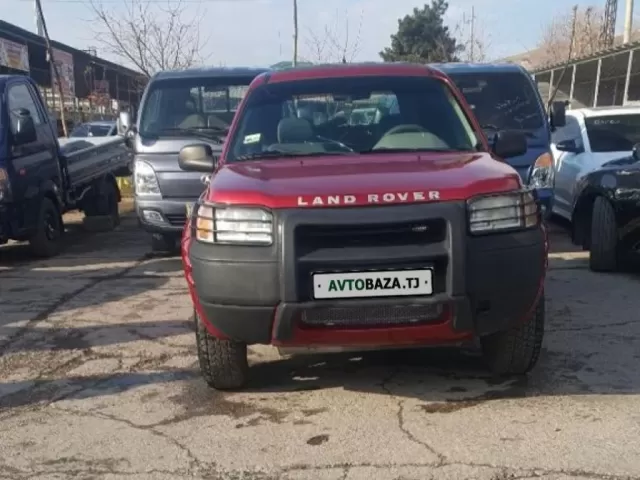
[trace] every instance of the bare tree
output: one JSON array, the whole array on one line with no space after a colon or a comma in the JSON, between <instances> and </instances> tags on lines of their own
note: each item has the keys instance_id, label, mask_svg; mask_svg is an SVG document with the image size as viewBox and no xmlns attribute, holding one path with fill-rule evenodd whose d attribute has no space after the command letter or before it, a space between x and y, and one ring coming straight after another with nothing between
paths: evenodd
<instances>
[{"instance_id":1,"label":"bare tree","mask_svg":"<svg viewBox=\"0 0 640 480\"><path fill-rule=\"evenodd\" d=\"M320 63L331 63L335 62L350 63L354 60L360 50L361 33L363 21L363 11L361 11L357 27L354 31L351 27L351 23L347 14L342 21L337 11L332 25L325 25L320 34L309 28L305 37L305 42L307 53L304 57L313 62ZM339 27L343 24L343 28Z\"/></svg>"},{"instance_id":2,"label":"bare tree","mask_svg":"<svg viewBox=\"0 0 640 480\"><path fill-rule=\"evenodd\" d=\"M488 56L487 52L490 46L490 39L483 27L479 22L474 9L472 8L470 15L463 15L462 19L452 29L454 35L462 47L460 55L460 60L467 62L477 62L481 63L488 60Z\"/></svg>"},{"instance_id":3,"label":"bare tree","mask_svg":"<svg viewBox=\"0 0 640 480\"><path fill-rule=\"evenodd\" d=\"M167 0L163 3L153 0L124 0L118 4L118 9L110 8L115 4L98 0L88 0L88 4L93 14L96 27L96 40L113 55L131 63L149 78L157 71L190 67L203 61L201 50L206 43L201 37L200 26L204 12L199 9L188 19L186 13L187 6L184 0Z\"/></svg>"},{"instance_id":4,"label":"bare tree","mask_svg":"<svg viewBox=\"0 0 640 480\"><path fill-rule=\"evenodd\" d=\"M571 39L573 16L572 12L557 18L545 27L541 40L538 46L539 52L536 56L536 63L540 65L561 63L569 60L569 53L574 58L592 54L601 49L600 38L604 17L602 9L595 7L588 7L583 10L578 10L576 17L575 34L573 45Z\"/></svg>"}]
</instances>

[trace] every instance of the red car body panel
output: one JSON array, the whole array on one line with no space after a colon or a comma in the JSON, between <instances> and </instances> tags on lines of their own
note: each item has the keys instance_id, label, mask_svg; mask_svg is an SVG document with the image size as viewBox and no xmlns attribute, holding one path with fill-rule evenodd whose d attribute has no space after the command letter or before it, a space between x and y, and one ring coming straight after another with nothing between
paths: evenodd
<instances>
[{"instance_id":1,"label":"red car body panel","mask_svg":"<svg viewBox=\"0 0 640 480\"><path fill-rule=\"evenodd\" d=\"M487 139L461 93L444 74L424 66L371 64L355 68L348 65L265 73L257 77L251 85L250 90L261 84L310 79L371 75L382 76L420 76L437 78L448 86L464 110L484 150L477 153L381 153L366 155L338 155L322 157L274 159L225 164L230 141L225 144L217 169L202 199L214 204L261 206L269 209L366 206L439 201L463 201L476 196L522 189L522 180L513 168L490 153ZM461 343L472 338L473 332L453 331L451 310L445 308L439 321L422 326L390 326L362 328L307 328L296 324L292 339L280 342L272 332L272 344L282 346L308 345L365 346L413 345ZM187 284L195 308L210 334L218 338L226 338L207 318L200 305L191 273L189 250L191 239L191 226L188 220L182 239L182 257ZM228 138L234 138L238 125L238 113L232 122ZM530 318L536 303L521 314L523 319ZM249 94L241 102L237 112L242 112ZM538 297L543 293L544 275L538 289ZM273 315L275 320L278 306L274 306Z\"/></svg>"}]
</instances>

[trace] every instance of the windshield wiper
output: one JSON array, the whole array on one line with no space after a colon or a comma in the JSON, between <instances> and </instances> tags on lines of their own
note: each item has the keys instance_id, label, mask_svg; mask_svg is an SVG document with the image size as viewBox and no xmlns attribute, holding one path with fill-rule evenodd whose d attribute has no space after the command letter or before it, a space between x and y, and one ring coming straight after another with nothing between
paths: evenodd
<instances>
[{"instance_id":1,"label":"windshield wiper","mask_svg":"<svg viewBox=\"0 0 640 480\"><path fill-rule=\"evenodd\" d=\"M484 130L490 130L496 132L496 133L500 131L506 129L501 129L496 126L492 124L482 124L481 127ZM519 131L523 133L526 137L531 138L537 138L535 134L531 131L522 129L514 128L512 129L507 129L510 130Z\"/></svg>"},{"instance_id":2,"label":"windshield wiper","mask_svg":"<svg viewBox=\"0 0 640 480\"><path fill-rule=\"evenodd\" d=\"M246 154L235 157L235 161L243 161L265 159L271 158L296 157L313 157L341 155L352 155L357 152L293 152L277 151L269 151Z\"/></svg>"},{"instance_id":3,"label":"windshield wiper","mask_svg":"<svg viewBox=\"0 0 640 480\"><path fill-rule=\"evenodd\" d=\"M189 127L185 128L177 127L166 127L159 132L164 133L172 132L193 135L200 135L215 141L219 144L224 143L220 136L228 133L228 130L217 127Z\"/></svg>"},{"instance_id":4,"label":"windshield wiper","mask_svg":"<svg viewBox=\"0 0 640 480\"><path fill-rule=\"evenodd\" d=\"M424 153L437 152L435 153L441 152L445 153L450 152L473 152L477 151L477 149L465 147L464 148L459 148L434 149L422 148L381 148L362 151L357 153L364 154L394 153L417 153L426 152Z\"/></svg>"}]
</instances>

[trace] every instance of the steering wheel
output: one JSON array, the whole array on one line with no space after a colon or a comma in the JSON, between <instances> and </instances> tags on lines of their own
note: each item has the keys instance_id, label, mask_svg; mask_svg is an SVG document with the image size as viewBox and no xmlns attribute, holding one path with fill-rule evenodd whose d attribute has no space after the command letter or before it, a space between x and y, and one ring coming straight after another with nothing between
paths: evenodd
<instances>
[{"instance_id":1,"label":"steering wheel","mask_svg":"<svg viewBox=\"0 0 640 480\"><path fill-rule=\"evenodd\" d=\"M354 150L347 145L337 140L335 140L318 135L315 137L323 142L336 146L342 150L339 151L354 152Z\"/></svg>"},{"instance_id":2,"label":"steering wheel","mask_svg":"<svg viewBox=\"0 0 640 480\"><path fill-rule=\"evenodd\" d=\"M416 124L405 124L401 125L398 125L392 128L383 134L383 136L405 133L428 133L428 130L421 126Z\"/></svg>"}]
</instances>

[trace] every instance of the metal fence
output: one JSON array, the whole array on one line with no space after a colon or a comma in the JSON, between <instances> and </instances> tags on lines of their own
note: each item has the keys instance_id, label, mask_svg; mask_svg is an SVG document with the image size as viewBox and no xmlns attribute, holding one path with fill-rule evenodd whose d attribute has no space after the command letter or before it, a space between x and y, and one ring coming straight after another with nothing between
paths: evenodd
<instances>
[{"instance_id":1,"label":"metal fence","mask_svg":"<svg viewBox=\"0 0 640 480\"><path fill-rule=\"evenodd\" d=\"M558 65L532 72L544 100L549 100L553 92L557 87L557 93L554 100L564 100L569 102L571 108L579 108L605 106L623 106L640 104L640 44L633 44L603 52L597 56L575 61L568 65Z\"/></svg>"}]
</instances>

